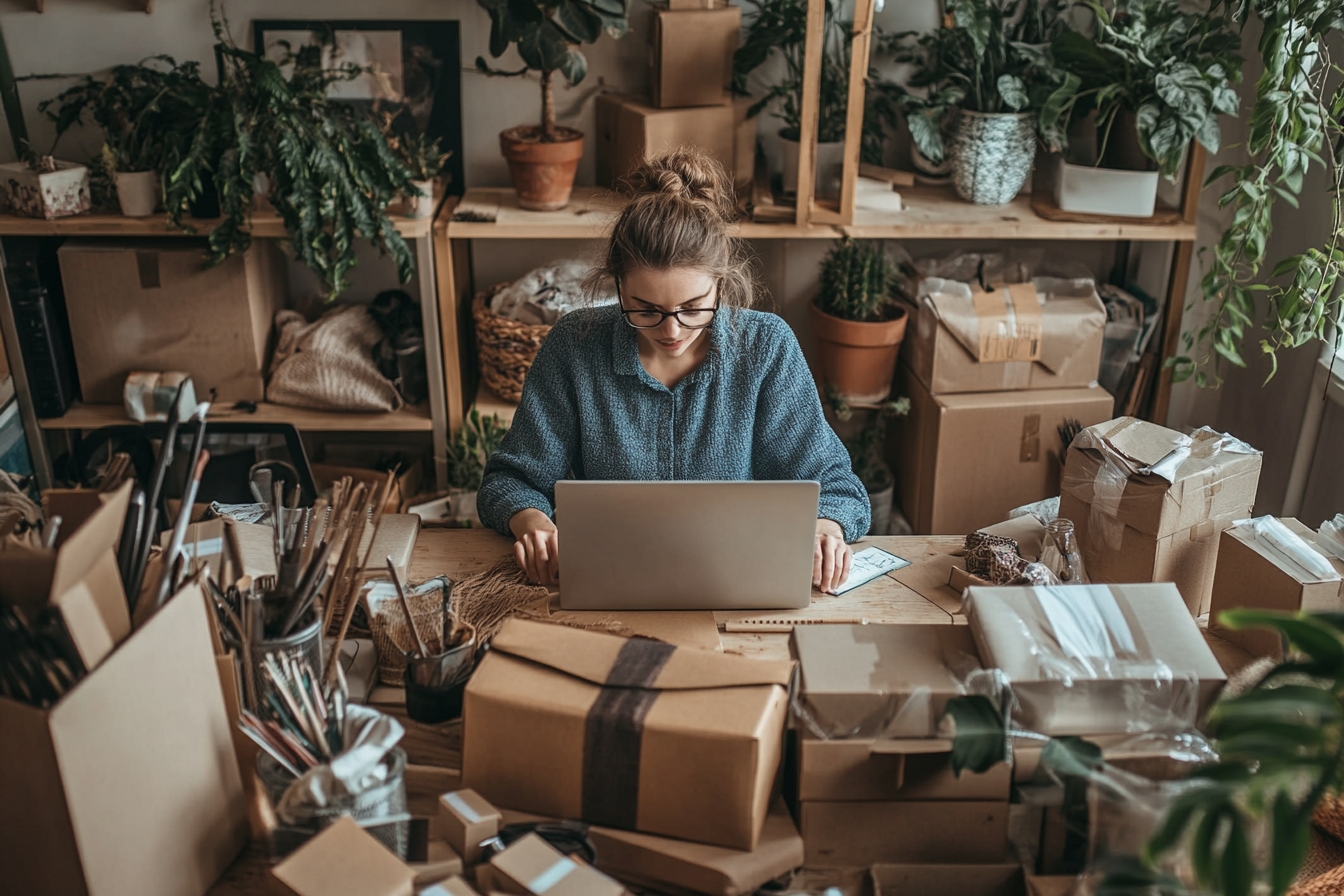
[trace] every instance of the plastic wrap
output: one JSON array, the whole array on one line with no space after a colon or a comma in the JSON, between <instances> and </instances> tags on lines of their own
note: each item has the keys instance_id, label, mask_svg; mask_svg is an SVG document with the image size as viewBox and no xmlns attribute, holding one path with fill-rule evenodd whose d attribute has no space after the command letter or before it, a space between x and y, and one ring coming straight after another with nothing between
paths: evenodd
<instances>
[{"instance_id":1,"label":"plastic wrap","mask_svg":"<svg viewBox=\"0 0 1344 896\"><path fill-rule=\"evenodd\" d=\"M1056 496L1052 498L1015 508L1008 513L1009 519L1015 519L1026 516L1034 516L1042 525L1046 525L1058 518L1059 512L1060 498Z\"/></svg>"},{"instance_id":2,"label":"plastic wrap","mask_svg":"<svg viewBox=\"0 0 1344 896\"><path fill-rule=\"evenodd\" d=\"M350 746L329 762L315 766L289 785L276 808L280 819L288 824L310 817L314 812L375 789L387 783L389 771L385 758L403 737L404 729L397 720L378 711L357 705L349 705L346 710L344 726L344 742Z\"/></svg>"},{"instance_id":3,"label":"plastic wrap","mask_svg":"<svg viewBox=\"0 0 1344 896\"><path fill-rule=\"evenodd\" d=\"M1329 561L1315 548L1273 516L1264 516L1259 518L1235 521L1234 526L1243 531L1252 533L1261 549L1295 569L1302 580L1337 581L1341 578Z\"/></svg>"},{"instance_id":4,"label":"plastic wrap","mask_svg":"<svg viewBox=\"0 0 1344 896\"><path fill-rule=\"evenodd\" d=\"M1323 522L1318 532L1317 541L1318 545L1339 560L1344 560L1344 513L1336 515L1333 519Z\"/></svg>"},{"instance_id":5,"label":"plastic wrap","mask_svg":"<svg viewBox=\"0 0 1344 896\"><path fill-rule=\"evenodd\" d=\"M591 265L579 259L565 259L536 268L495 294L490 303L492 311L500 316L514 319L530 324L553 324L564 314L587 303L584 282L590 271ZM616 301L616 296L603 296L597 304L608 304Z\"/></svg>"}]
</instances>

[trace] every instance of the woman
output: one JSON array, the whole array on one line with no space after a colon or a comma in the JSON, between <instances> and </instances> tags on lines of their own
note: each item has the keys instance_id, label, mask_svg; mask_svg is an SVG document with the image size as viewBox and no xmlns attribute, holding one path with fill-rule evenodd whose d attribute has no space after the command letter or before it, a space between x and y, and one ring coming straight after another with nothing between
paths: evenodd
<instances>
[{"instance_id":1,"label":"woman","mask_svg":"<svg viewBox=\"0 0 1344 896\"><path fill-rule=\"evenodd\" d=\"M531 581L553 585L562 571L557 528L552 519L555 482L565 478L617 480L815 480L821 483L814 555L813 585L830 592L849 576L852 542L867 533L871 506L843 445L824 418L814 381L791 329L775 314L750 310L756 291L745 246L729 232L735 213L724 169L701 153L681 151L648 163L626 179L630 198L612 230L604 260L588 282L593 295L615 291L620 303L566 314L553 328L530 369L510 431L487 465L477 507L483 523L516 539L515 559Z\"/></svg>"}]
</instances>

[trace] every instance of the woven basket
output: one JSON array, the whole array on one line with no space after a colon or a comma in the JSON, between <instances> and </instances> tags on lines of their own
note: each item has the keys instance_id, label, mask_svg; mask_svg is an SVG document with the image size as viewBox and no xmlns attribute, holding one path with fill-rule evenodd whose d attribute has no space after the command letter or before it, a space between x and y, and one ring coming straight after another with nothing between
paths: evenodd
<instances>
[{"instance_id":1,"label":"woven basket","mask_svg":"<svg viewBox=\"0 0 1344 896\"><path fill-rule=\"evenodd\" d=\"M533 325L497 315L489 307L490 298L509 284L499 284L487 292L477 294L473 303L477 347L482 377L491 390L502 399L515 403L520 402L524 379L538 351L551 329L551 325Z\"/></svg>"}]
</instances>

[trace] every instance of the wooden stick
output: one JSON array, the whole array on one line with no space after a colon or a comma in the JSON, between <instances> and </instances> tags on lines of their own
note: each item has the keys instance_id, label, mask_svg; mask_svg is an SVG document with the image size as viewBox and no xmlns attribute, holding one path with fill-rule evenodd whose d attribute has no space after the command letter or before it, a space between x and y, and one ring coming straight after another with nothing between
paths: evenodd
<instances>
[{"instance_id":1,"label":"wooden stick","mask_svg":"<svg viewBox=\"0 0 1344 896\"><path fill-rule=\"evenodd\" d=\"M397 592L409 626L417 647L419 657L424 658L429 656L428 648L417 627L408 598L399 573L391 556L389 554L386 558L386 565Z\"/></svg>"}]
</instances>

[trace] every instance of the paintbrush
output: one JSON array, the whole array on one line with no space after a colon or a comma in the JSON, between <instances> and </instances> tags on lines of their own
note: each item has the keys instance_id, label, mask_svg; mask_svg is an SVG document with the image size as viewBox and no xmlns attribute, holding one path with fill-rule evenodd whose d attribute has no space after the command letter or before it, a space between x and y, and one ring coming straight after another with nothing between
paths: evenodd
<instances>
[{"instance_id":1,"label":"paintbrush","mask_svg":"<svg viewBox=\"0 0 1344 896\"><path fill-rule=\"evenodd\" d=\"M389 554L386 558L386 564L395 587L417 647L419 657L424 658L429 656L428 648L417 627L406 592L392 557Z\"/></svg>"},{"instance_id":2,"label":"paintbrush","mask_svg":"<svg viewBox=\"0 0 1344 896\"><path fill-rule=\"evenodd\" d=\"M158 524L158 512L169 467L173 458L183 396L183 386L179 385L170 409L165 432L152 476L146 502L144 523L137 538L135 557L130 580L126 584L129 607L133 614L138 601L153 544L157 540Z\"/></svg>"},{"instance_id":3,"label":"paintbrush","mask_svg":"<svg viewBox=\"0 0 1344 896\"><path fill-rule=\"evenodd\" d=\"M195 455L195 464L192 470L182 499L174 529L164 556L163 573L159 583L156 599L156 606L162 606L176 588L177 581L174 575L178 562L183 559L182 551L187 529L190 523L191 513L204 471L209 461L209 452L202 449ZM202 433L204 429L203 416L200 424ZM203 439L198 438L198 446Z\"/></svg>"}]
</instances>

